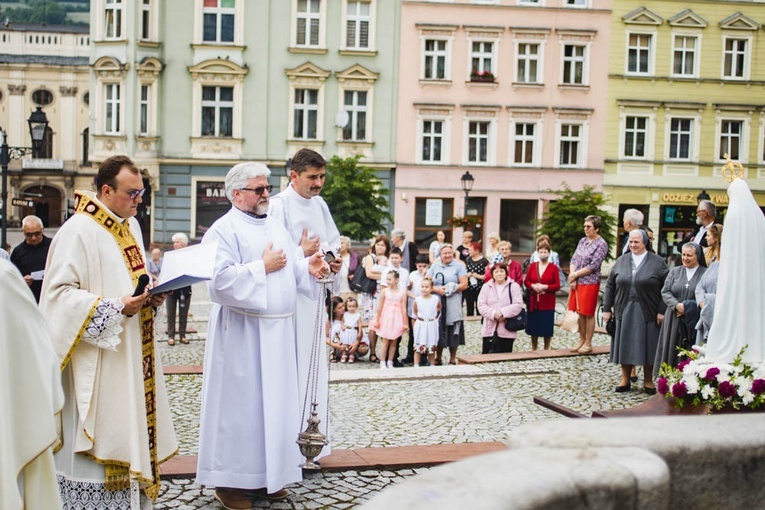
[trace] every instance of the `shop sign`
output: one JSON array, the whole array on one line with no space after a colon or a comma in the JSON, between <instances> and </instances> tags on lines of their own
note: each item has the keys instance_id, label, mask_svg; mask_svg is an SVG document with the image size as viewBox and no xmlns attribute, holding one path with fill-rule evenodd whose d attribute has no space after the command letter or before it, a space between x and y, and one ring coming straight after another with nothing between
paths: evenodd
<instances>
[{"instance_id":1,"label":"shop sign","mask_svg":"<svg viewBox=\"0 0 765 510\"><path fill-rule=\"evenodd\" d=\"M662 203L693 204L697 203L697 193L691 192L667 192L662 195ZM722 193L710 194L710 200L716 205L727 205L729 201L728 193Z\"/></svg>"},{"instance_id":2,"label":"shop sign","mask_svg":"<svg viewBox=\"0 0 765 510\"><path fill-rule=\"evenodd\" d=\"M425 226L441 226L443 222L443 199L427 199L426 203Z\"/></svg>"}]
</instances>

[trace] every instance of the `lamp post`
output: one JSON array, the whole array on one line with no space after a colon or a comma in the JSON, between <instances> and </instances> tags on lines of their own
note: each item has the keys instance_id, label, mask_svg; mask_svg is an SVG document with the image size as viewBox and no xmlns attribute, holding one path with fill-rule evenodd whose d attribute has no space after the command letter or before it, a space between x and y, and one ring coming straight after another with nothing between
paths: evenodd
<instances>
[{"instance_id":1,"label":"lamp post","mask_svg":"<svg viewBox=\"0 0 765 510\"><path fill-rule=\"evenodd\" d=\"M5 131L0 131L0 166L2 170L2 205L0 208L0 213L2 216L1 222L0 248L5 249L7 241L7 229L8 193L7 186L8 166L10 161L21 158L30 153L33 157L39 153L39 150L42 145L48 125L48 120L46 115L38 105L37 108L30 116L28 120L29 130L32 141L32 147L9 147L7 141L7 136Z\"/></svg>"},{"instance_id":2,"label":"lamp post","mask_svg":"<svg viewBox=\"0 0 765 510\"><path fill-rule=\"evenodd\" d=\"M464 205L464 216L468 216L468 204L469 194L473 187L474 182L474 178L468 170L462 176L460 180L462 189L465 194Z\"/></svg>"},{"instance_id":3,"label":"lamp post","mask_svg":"<svg viewBox=\"0 0 765 510\"><path fill-rule=\"evenodd\" d=\"M698 194L697 199L697 203L699 203L703 200L710 200L711 197L710 196L705 190L703 190Z\"/></svg>"}]
</instances>

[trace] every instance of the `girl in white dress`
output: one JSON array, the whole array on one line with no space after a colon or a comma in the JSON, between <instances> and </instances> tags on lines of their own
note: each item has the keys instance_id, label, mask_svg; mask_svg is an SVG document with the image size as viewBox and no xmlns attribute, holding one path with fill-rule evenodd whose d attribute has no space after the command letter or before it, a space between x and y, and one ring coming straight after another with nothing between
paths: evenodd
<instances>
[{"instance_id":1,"label":"girl in white dress","mask_svg":"<svg viewBox=\"0 0 765 510\"><path fill-rule=\"evenodd\" d=\"M363 330L361 326L361 317L358 311L358 303L356 299L352 297L348 297L345 302L345 312L343 316L343 331L340 336L342 343L346 346L347 352L347 362L351 363L355 363L356 354L362 340ZM340 362L344 362L344 354Z\"/></svg>"},{"instance_id":2,"label":"girl in white dress","mask_svg":"<svg viewBox=\"0 0 765 510\"><path fill-rule=\"evenodd\" d=\"M421 361L422 354L426 354L429 362L431 366L435 364L435 353L439 337L439 325L438 320L441 310L441 304L439 299L432 294L433 286L433 280L429 277L423 277L421 284L421 295L414 300L413 310L416 317L414 325L414 366L419 366Z\"/></svg>"},{"instance_id":3,"label":"girl in white dress","mask_svg":"<svg viewBox=\"0 0 765 510\"><path fill-rule=\"evenodd\" d=\"M326 344L333 349L330 362L335 362L339 359L344 364L348 359L348 355L352 346L346 343L346 337L350 336L351 331L346 332L344 324L345 307L345 303L338 295L332 298L329 307L332 312L332 321L326 320Z\"/></svg>"}]
</instances>

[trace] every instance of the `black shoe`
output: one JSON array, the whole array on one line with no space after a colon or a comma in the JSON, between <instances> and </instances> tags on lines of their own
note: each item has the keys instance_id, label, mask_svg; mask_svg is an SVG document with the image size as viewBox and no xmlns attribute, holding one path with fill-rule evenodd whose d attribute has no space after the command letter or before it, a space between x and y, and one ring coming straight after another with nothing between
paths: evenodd
<instances>
[{"instance_id":1,"label":"black shoe","mask_svg":"<svg viewBox=\"0 0 765 510\"><path fill-rule=\"evenodd\" d=\"M646 394L651 395L655 395L657 392L657 390L654 386L653 388L649 387L644 387L643 390Z\"/></svg>"},{"instance_id":2,"label":"black shoe","mask_svg":"<svg viewBox=\"0 0 765 510\"><path fill-rule=\"evenodd\" d=\"M409 357L407 357L402 360L401 359L401 363L408 364L412 364L414 361L414 359Z\"/></svg>"},{"instance_id":3,"label":"black shoe","mask_svg":"<svg viewBox=\"0 0 765 510\"><path fill-rule=\"evenodd\" d=\"M404 366L403 363L397 360L394 360L393 362L393 366L396 368L400 368Z\"/></svg>"},{"instance_id":4,"label":"black shoe","mask_svg":"<svg viewBox=\"0 0 765 510\"><path fill-rule=\"evenodd\" d=\"M630 376L630 380L632 383L636 383L638 381L638 377L636 375L634 376Z\"/></svg>"},{"instance_id":5,"label":"black shoe","mask_svg":"<svg viewBox=\"0 0 765 510\"><path fill-rule=\"evenodd\" d=\"M621 393L630 391L631 387L630 383L626 385L622 386L616 386L614 391L618 393Z\"/></svg>"}]
</instances>

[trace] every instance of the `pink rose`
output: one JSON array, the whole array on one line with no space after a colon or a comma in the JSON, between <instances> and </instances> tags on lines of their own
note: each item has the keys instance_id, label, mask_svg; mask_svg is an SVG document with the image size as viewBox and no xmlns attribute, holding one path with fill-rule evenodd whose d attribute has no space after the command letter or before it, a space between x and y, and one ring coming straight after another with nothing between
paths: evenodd
<instances>
[{"instance_id":1,"label":"pink rose","mask_svg":"<svg viewBox=\"0 0 765 510\"><path fill-rule=\"evenodd\" d=\"M734 385L728 381L724 381L718 386L718 391L721 397L726 398L730 398L734 396L736 392L736 389Z\"/></svg>"},{"instance_id":2,"label":"pink rose","mask_svg":"<svg viewBox=\"0 0 765 510\"><path fill-rule=\"evenodd\" d=\"M672 395L677 398L680 398L684 397L687 393L687 388L684 382L677 382L679 383L675 383L672 387Z\"/></svg>"}]
</instances>

